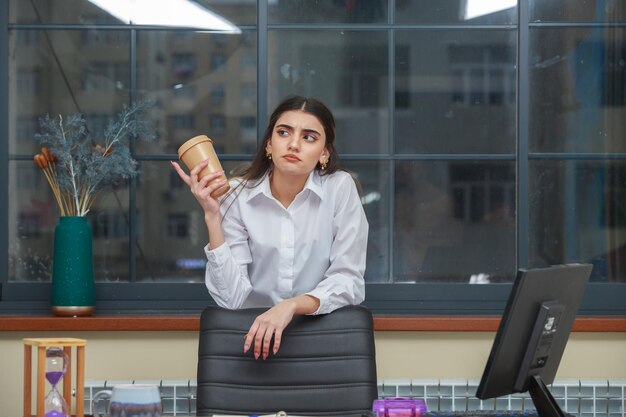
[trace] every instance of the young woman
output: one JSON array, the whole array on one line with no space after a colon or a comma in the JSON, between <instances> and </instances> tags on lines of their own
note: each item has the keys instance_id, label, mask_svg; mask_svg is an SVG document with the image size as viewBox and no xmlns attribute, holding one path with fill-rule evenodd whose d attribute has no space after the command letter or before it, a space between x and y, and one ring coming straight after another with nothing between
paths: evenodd
<instances>
[{"instance_id":1,"label":"young woman","mask_svg":"<svg viewBox=\"0 0 626 417\"><path fill-rule=\"evenodd\" d=\"M210 241L205 250L207 258L206 286L218 305L228 308L271 307L254 321L244 341L244 353L253 346L255 358L267 358L273 337L273 354L278 352L283 331L295 315L324 314L346 305L361 303L364 299L364 279L368 226L353 177L338 167L338 158L333 145L335 137L335 123L331 111L318 100L301 97L291 97L282 102L271 115L264 139L251 165L239 176L231 181L231 190L219 201L211 197L211 193L224 185L226 180L219 181L220 172L198 179L198 173L207 165L206 161L193 168L188 176L175 161L173 166L203 208Z\"/></svg>"}]
</instances>

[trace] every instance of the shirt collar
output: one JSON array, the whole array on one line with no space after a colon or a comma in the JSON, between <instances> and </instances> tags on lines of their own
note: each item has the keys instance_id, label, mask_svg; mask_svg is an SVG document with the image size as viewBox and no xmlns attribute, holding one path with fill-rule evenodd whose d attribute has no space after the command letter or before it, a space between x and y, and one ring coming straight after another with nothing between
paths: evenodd
<instances>
[{"instance_id":1,"label":"shirt collar","mask_svg":"<svg viewBox=\"0 0 626 417\"><path fill-rule=\"evenodd\" d=\"M259 182L256 182L251 186L250 191L246 200L248 202L258 195L262 194L269 198L274 198L272 195L270 185L270 175L266 174ZM310 174L303 189L304 190L308 189L315 194L321 199L323 198L322 187L322 179L317 171L313 170Z\"/></svg>"}]
</instances>

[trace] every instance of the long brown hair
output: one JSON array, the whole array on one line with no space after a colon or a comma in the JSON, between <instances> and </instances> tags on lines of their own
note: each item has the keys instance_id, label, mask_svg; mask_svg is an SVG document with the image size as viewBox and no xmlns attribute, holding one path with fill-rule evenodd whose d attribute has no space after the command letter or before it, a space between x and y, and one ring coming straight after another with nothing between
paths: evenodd
<instances>
[{"instance_id":1,"label":"long brown hair","mask_svg":"<svg viewBox=\"0 0 626 417\"><path fill-rule=\"evenodd\" d=\"M257 181L270 173L272 168L272 162L266 155L266 147L278 120L282 114L288 111L298 110L315 116L323 126L326 139L325 146L329 153L326 168L322 169L319 161L315 168L320 176L331 174L338 171L346 171L341 165L338 154L335 149L334 145L336 130L334 116L328 107L317 99L298 96L290 96L281 102L275 109L271 115L261 143L251 163L234 169L232 176L240 179L238 185L231 189L221 200L223 202L240 188L247 187L249 181L253 181L252 187L259 185L262 181ZM238 195L238 193L230 203L224 214L223 219ZM360 193L360 185L356 178L352 176Z\"/></svg>"},{"instance_id":2,"label":"long brown hair","mask_svg":"<svg viewBox=\"0 0 626 417\"><path fill-rule=\"evenodd\" d=\"M331 174L341 169L338 155L334 147L335 133L335 121L332 113L327 106L317 99L298 96L290 96L278 105L271 115L262 142L259 146L256 155L250 164L235 171L235 176L241 178L244 183L250 180L256 180L261 178L271 170L272 164L271 160L267 158L265 151L268 142L271 137L277 121L283 113L288 111L299 110L312 115L316 117L323 126L326 139L325 146L329 153L328 162L325 169L321 169L319 162L315 168L321 176Z\"/></svg>"}]
</instances>

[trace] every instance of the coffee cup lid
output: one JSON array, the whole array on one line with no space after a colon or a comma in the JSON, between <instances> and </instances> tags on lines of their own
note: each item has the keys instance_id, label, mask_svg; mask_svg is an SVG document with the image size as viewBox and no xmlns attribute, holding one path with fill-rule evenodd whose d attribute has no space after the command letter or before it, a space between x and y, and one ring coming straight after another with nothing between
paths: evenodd
<instances>
[{"instance_id":1,"label":"coffee cup lid","mask_svg":"<svg viewBox=\"0 0 626 417\"><path fill-rule=\"evenodd\" d=\"M179 158L188 150L192 147L199 143L207 141L212 143L211 139L205 135L198 135L188 140L184 143L178 148L178 154Z\"/></svg>"}]
</instances>

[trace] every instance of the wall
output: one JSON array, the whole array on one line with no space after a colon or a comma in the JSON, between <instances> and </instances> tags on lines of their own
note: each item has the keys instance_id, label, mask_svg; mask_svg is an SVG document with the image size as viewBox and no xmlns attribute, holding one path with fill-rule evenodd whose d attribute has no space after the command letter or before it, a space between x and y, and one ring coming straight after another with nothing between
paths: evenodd
<instances>
[{"instance_id":1,"label":"wall","mask_svg":"<svg viewBox=\"0 0 626 417\"><path fill-rule=\"evenodd\" d=\"M129 380L136 379L195 379L197 348L197 337L195 332L75 332L60 334L56 332L0 332L0 401L3 417L22 417L23 347L21 339L25 337L74 337L87 339L86 358L86 380L115 379ZM400 378L479 379L493 340L493 333L411 332L376 332L378 375L381 379ZM573 333L570 339L556 379L626 379L626 333Z\"/></svg>"}]
</instances>

